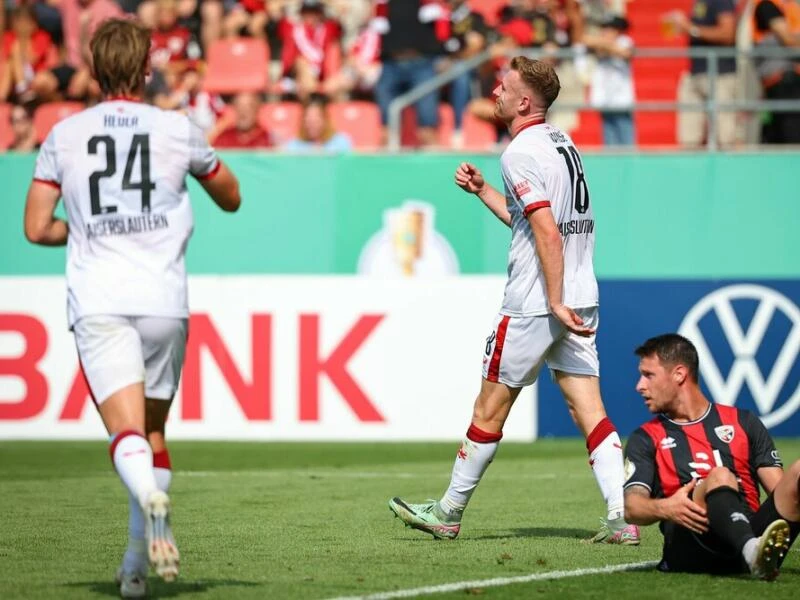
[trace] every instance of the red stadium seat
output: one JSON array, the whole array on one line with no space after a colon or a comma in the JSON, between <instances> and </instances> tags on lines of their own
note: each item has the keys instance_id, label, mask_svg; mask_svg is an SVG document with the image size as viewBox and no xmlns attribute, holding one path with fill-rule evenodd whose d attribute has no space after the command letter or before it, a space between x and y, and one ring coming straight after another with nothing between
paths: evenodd
<instances>
[{"instance_id":1,"label":"red stadium seat","mask_svg":"<svg viewBox=\"0 0 800 600\"><path fill-rule=\"evenodd\" d=\"M210 46L207 56L207 68L203 84L205 90L213 93L230 94L243 91L260 92L266 91L268 80L269 48L263 40L244 38L217 40Z\"/></svg>"},{"instance_id":2,"label":"red stadium seat","mask_svg":"<svg viewBox=\"0 0 800 600\"><path fill-rule=\"evenodd\" d=\"M486 150L492 150L497 140L497 135L495 127L491 124L476 117L466 110L463 120L463 143L464 149L488 151Z\"/></svg>"},{"instance_id":3,"label":"red stadium seat","mask_svg":"<svg viewBox=\"0 0 800 600\"><path fill-rule=\"evenodd\" d=\"M261 106L258 116L259 123L270 135L273 141L277 145L284 144L298 135L302 111L302 105L292 102L277 102L275 103L267 103Z\"/></svg>"},{"instance_id":4,"label":"red stadium seat","mask_svg":"<svg viewBox=\"0 0 800 600\"><path fill-rule=\"evenodd\" d=\"M500 9L504 6L511 4L510 0L470 0L469 3L471 9L476 12L480 13L484 18L489 26L492 27L498 23L498 14Z\"/></svg>"},{"instance_id":5,"label":"red stadium seat","mask_svg":"<svg viewBox=\"0 0 800 600\"><path fill-rule=\"evenodd\" d=\"M455 120L453 108L450 104L442 103L439 106L438 143L446 149L450 149L452 146L452 141L455 124Z\"/></svg>"},{"instance_id":6,"label":"red stadium seat","mask_svg":"<svg viewBox=\"0 0 800 600\"><path fill-rule=\"evenodd\" d=\"M39 144L43 142L55 124L64 119L83 110L86 107L81 102L53 102L40 105L35 111L33 122Z\"/></svg>"},{"instance_id":7,"label":"red stadium seat","mask_svg":"<svg viewBox=\"0 0 800 600\"><path fill-rule=\"evenodd\" d=\"M374 149L381 146L382 136L382 128L378 106L371 102L363 101L333 102L329 108L332 121L336 130L349 135L356 149Z\"/></svg>"},{"instance_id":8,"label":"red stadium seat","mask_svg":"<svg viewBox=\"0 0 800 600\"><path fill-rule=\"evenodd\" d=\"M10 124L11 104L5 103L0 103L0 150L5 150L10 144L13 139L13 135Z\"/></svg>"}]
</instances>

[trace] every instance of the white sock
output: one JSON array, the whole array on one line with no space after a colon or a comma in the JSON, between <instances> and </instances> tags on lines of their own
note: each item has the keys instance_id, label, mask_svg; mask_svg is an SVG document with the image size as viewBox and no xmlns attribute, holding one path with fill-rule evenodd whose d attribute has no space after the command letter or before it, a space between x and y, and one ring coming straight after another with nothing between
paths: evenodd
<instances>
[{"instance_id":1,"label":"white sock","mask_svg":"<svg viewBox=\"0 0 800 600\"><path fill-rule=\"evenodd\" d=\"M758 550L759 538L752 538L746 542L742 550L742 555L745 560L747 564L752 570L755 563L757 551Z\"/></svg>"},{"instance_id":2,"label":"white sock","mask_svg":"<svg viewBox=\"0 0 800 600\"><path fill-rule=\"evenodd\" d=\"M441 508L446 512L450 513L455 512L460 513L464 510L488 466L492 462L502 437L502 433L495 434L482 431L474 425L471 425L456 457L449 487L440 501Z\"/></svg>"},{"instance_id":3,"label":"white sock","mask_svg":"<svg viewBox=\"0 0 800 600\"><path fill-rule=\"evenodd\" d=\"M158 489L166 493L168 492L171 484L172 474L170 458L167 450L166 449L154 454L153 460L155 477L158 487Z\"/></svg>"},{"instance_id":4,"label":"white sock","mask_svg":"<svg viewBox=\"0 0 800 600\"><path fill-rule=\"evenodd\" d=\"M143 568L146 572L147 564L144 515L139 503L133 494L129 493L129 531L128 545L123 560L123 571L128 572L140 572ZM153 455L154 473L158 489L166 493L169 489L172 476L168 452L164 450Z\"/></svg>"},{"instance_id":5,"label":"white sock","mask_svg":"<svg viewBox=\"0 0 800 600\"><path fill-rule=\"evenodd\" d=\"M129 492L128 496L129 500L129 527L128 531L129 535L127 548L123 558L122 565L123 571L127 573L134 573L147 572L148 563L145 536L145 527L144 516L140 505L137 499Z\"/></svg>"},{"instance_id":6,"label":"white sock","mask_svg":"<svg viewBox=\"0 0 800 600\"><path fill-rule=\"evenodd\" d=\"M624 495L623 488L625 480L622 447L621 441L615 428L608 418L604 418L587 437L587 448L589 452L591 466L602 495L607 504L607 518L610 522L624 519Z\"/></svg>"},{"instance_id":7,"label":"white sock","mask_svg":"<svg viewBox=\"0 0 800 600\"><path fill-rule=\"evenodd\" d=\"M120 478L131 494L138 500L141 506L145 503L150 493L158 489L154 472L152 451L148 442L141 434L131 431L125 431L115 436L111 442L110 451L115 468Z\"/></svg>"}]
</instances>

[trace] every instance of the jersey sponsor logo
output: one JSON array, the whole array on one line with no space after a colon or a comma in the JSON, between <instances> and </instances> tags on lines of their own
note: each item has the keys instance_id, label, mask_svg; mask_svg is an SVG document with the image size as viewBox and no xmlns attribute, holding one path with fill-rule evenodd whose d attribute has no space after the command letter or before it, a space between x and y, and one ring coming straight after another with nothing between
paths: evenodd
<instances>
[{"instance_id":1,"label":"jersey sponsor logo","mask_svg":"<svg viewBox=\"0 0 800 600\"><path fill-rule=\"evenodd\" d=\"M735 432L735 428L731 425L722 425L724 426L719 426L714 429L717 436L722 442L730 444L734 438Z\"/></svg>"},{"instance_id":2,"label":"jersey sponsor logo","mask_svg":"<svg viewBox=\"0 0 800 600\"><path fill-rule=\"evenodd\" d=\"M664 450L672 449L676 447L676 443L673 437L666 437L661 440L660 445L661 449Z\"/></svg>"},{"instance_id":3,"label":"jersey sponsor logo","mask_svg":"<svg viewBox=\"0 0 800 600\"><path fill-rule=\"evenodd\" d=\"M771 451L771 457L773 460L776 466L782 466L783 464L778 450L775 450Z\"/></svg>"},{"instance_id":4,"label":"jersey sponsor logo","mask_svg":"<svg viewBox=\"0 0 800 600\"><path fill-rule=\"evenodd\" d=\"M530 183L526 180L522 180L522 181L514 184L513 188L518 197L521 197L531 192L531 188Z\"/></svg>"},{"instance_id":5,"label":"jersey sponsor logo","mask_svg":"<svg viewBox=\"0 0 800 600\"><path fill-rule=\"evenodd\" d=\"M699 355L701 375L713 400L722 405L733 406L744 390L749 389L761 419L767 428L779 425L800 409L800 384L795 373L800 350L800 308L791 300L774 289L755 284L739 284L720 288L705 296L689 310L678 331L695 343ZM766 340L769 330L788 326L788 333L777 344ZM723 342L713 336L710 323L715 319L707 317L715 317L724 337ZM740 306L756 304L752 318L747 322ZM723 362L732 352L733 360L727 375L723 375ZM758 357L770 359L759 364Z\"/></svg>"}]
</instances>

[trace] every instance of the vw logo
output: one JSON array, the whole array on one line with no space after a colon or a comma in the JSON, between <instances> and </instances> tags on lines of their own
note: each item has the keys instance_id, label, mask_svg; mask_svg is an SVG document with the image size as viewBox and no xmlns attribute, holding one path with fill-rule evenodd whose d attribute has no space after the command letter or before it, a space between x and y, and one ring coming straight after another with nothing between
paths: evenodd
<instances>
[{"instance_id":1,"label":"vw logo","mask_svg":"<svg viewBox=\"0 0 800 600\"><path fill-rule=\"evenodd\" d=\"M699 356L701 374L714 401L727 406L733 406L746 383L749 388L764 425L769 428L778 425L793 415L800 407L800 382L787 400L776 408L776 403L798 358L800 351L800 310L794 302L774 289L758 285L743 284L723 287L708 294L689 310L680 326L679 333L692 341L696 346ZM711 313L716 315L734 358L727 378L723 377L714 355L699 325L701 320ZM777 311L788 321L790 329L768 372L763 374L755 358ZM757 307L746 332L731 303L737 300L757 301Z\"/></svg>"}]
</instances>

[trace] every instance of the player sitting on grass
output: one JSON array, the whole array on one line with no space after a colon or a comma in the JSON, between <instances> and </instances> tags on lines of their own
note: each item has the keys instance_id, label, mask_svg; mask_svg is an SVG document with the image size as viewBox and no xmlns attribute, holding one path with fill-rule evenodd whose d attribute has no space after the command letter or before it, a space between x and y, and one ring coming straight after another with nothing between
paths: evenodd
<instances>
[{"instance_id":1,"label":"player sitting on grass","mask_svg":"<svg viewBox=\"0 0 800 600\"><path fill-rule=\"evenodd\" d=\"M626 445L625 515L628 522L647 525L659 522L664 538L663 557L659 566L661 571L723 574L749 573L767 580L775 579L792 541L800 531L800 460L796 461L784 472L779 455L767 430L758 418L746 410L709 403L698 386L698 353L690 341L676 334L666 334L647 341L635 351L640 358L637 391L644 397L647 408L658 416L635 431ZM770 495L760 504L758 483Z\"/></svg>"},{"instance_id":2,"label":"player sitting on grass","mask_svg":"<svg viewBox=\"0 0 800 600\"><path fill-rule=\"evenodd\" d=\"M194 224L185 178L191 173L224 211L237 211L240 201L237 181L207 143L201 130L185 115L148 106L141 102L149 69L150 31L131 20L108 20L97 29L91 41L94 74L104 94L104 102L58 123L48 136L39 153L25 208L25 235L33 243L56 246L68 243L67 261L68 323L74 334L79 358L99 413L111 439L110 452L115 469L130 494L129 545L118 576L122 597L145 596L148 561L167 582L178 576L179 554L169 525L170 503L167 493L171 477L163 430L182 367L189 315L184 255ZM53 217L58 201L63 196L68 222Z\"/></svg>"}]
</instances>

